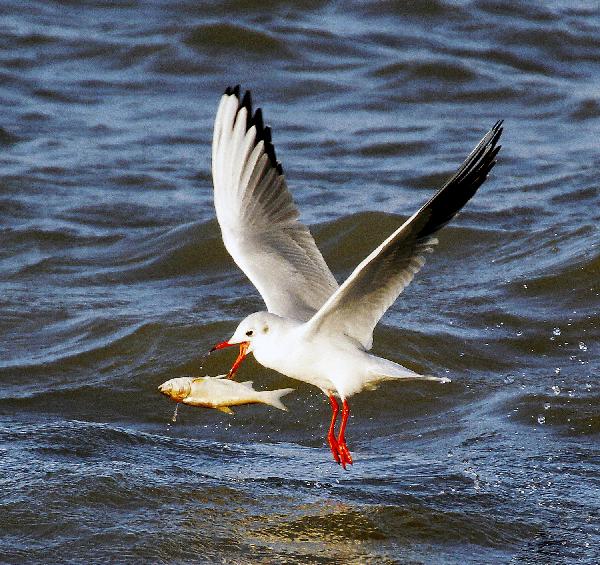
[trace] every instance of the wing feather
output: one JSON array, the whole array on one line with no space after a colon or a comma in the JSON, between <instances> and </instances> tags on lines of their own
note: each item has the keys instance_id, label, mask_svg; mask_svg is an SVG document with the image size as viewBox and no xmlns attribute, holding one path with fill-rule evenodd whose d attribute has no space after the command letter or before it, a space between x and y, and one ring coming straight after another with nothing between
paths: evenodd
<instances>
[{"instance_id":1,"label":"wing feather","mask_svg":"<svg viewBox=\"0 0 600 565\"><path fill-rule=\"evenodd\" d=\"M349 277L306 324L307 335L321 333L344 334L369 350L372 345L372 334L375 326L386 311L411 281L424 264L426 254L432 251L438 240L433 235L451 220L475 193L495 164L495 158L500 148L497 144L502 132L500 120L484 137L449 181L424 206L393 233L364 260L360 263Z\"/></svg>"},{"instance_id":2,"label":"wing feather","mask_svg":"<svg viewBox=\"0 0 600 565\"><path fill-rule=\"evenodd\" d=\"M260 108L253 113L250 93L246 92L241 101L239 87L227 89L221 99L215 121L212 152L212 167L215 207L224 242L229 253L261 294L270 312L280 315L306 321L316 312L338 287L337 283L319 251L309 230L298 219L299 215L287 186L281 165L277 162L269 128L264 126Z\"/></svg>"}]
</instances>

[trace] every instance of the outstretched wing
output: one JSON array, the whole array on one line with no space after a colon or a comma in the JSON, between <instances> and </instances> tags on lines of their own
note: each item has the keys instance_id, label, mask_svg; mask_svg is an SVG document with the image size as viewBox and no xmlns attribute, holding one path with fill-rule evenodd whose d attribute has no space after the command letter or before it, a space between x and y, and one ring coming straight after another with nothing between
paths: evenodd
<instances>
[{"instance_id":1,"label":"outstretched wing","mask_svg":"<svg viewBox=\"0 0 600 565\"><path fill-rule=\"evenodd\" d=\"M241 101L239 86L227 89L221 99L215 122L212 152L212 167L215 208L225 246L236 263L248 277L263 297L269 312L304 321L309 319L337 289L338 285L315 243L307 227L298 220L299 215L286 184L281 164L277 162L269 128L264 126L260 107L253 115L250 92L246 91Z\"/></svg>"},{"instance_id":2,"label":"outstretched wing","mask_svg":"<svg viewBox=\"0 0 600 565\"><path fill-rule=\"evenodd\" d=\"M356 340L367 350L372 347L372 334L376 324L425 263L425 254L431 251L437 240L433 235L451 220L475 193L495 164L495 158L501 146L496 145L503 131L499 120L480 142L453 176L434 197L392 234L364 260L360 263L349 277L306 324L306 334L326 333L343 334Z\"/></svg>"}]
</instances>

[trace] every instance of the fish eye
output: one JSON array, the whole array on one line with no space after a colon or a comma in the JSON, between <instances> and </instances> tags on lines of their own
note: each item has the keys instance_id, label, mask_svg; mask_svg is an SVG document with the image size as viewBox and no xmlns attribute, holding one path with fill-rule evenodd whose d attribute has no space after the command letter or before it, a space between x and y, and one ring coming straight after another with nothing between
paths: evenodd
<instances>
[{"instance_id":1,"label":"fish eye","mask_svg":"<svg viewBox=\"0 0 600 565\"><path fill-rule=\"evenodd\" d=\"M249 337L253 335L253 330L250 330L246 332L246 337L247 335Z\"/></svg>"}]
</instances>

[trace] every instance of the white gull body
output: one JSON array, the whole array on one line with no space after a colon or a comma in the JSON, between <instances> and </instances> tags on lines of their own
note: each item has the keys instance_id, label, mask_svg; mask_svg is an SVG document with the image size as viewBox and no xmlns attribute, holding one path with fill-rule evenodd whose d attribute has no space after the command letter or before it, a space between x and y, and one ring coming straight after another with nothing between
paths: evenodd
<instances>
[{"instance_id":1,"label":"white gull body","mask_svg":"<svg viewBox=\"0 0 600 565\"><path fill-rule=\"evenodd\" d=\"M333 412L327 440L335 460L344 466L353 462L345 441L345 428L349 413L347 398L365 389L373 389L382 381L394 379L423 379L445 382L449 379L420 375L394 362L370 353L375 325L425 263L425 256L438 243L434 234L454 217L480 186L495 163L502 128L500 121L488 132L450 180L417 212L406 221L361 262L340 287L318 249L307 227L301 223L272 144L270 128L264 126L260 108L253 113L249 91L241 99L239 87L227 89L220 102L215 122L212 152L212 168L216 214L226 248L263 297L268 311L252 314L243 320L229 340L216 345L215 349L240 344L240 354L230 372L231 378L246 354L252 352L259 363L292 378L317 386L329 397ZM341 426L336 438L334 428L339 408L335 396L343 401Z\"/></svg>"}]
</instances>

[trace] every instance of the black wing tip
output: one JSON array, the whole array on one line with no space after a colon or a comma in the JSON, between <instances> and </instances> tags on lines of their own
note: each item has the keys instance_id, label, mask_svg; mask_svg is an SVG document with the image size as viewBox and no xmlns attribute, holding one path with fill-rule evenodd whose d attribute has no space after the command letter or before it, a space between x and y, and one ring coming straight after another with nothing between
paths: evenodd
<instances>
[{"instance_id":1,"label":"black wing tip","mask_svg":"<svg viewBox=\"0 0 600 565\"><path fill-rule=\"evenodd\" d=\"M250 126L254 125L256 128L256 138L257 142L264 139L264 124L263 119L262 110L259 106L254 113L251 119Z\"/></svg>"},{"instance_id":2,"label":"black wing tip","mask_svg":"<svg viewBox=\"0 0 600 565\"><path fill-rule=\"evenodd\" d=\"M476 193L479 188L485 181L497 162L496 157L502 146L498 142L503 131L503 120L498 120L463 163L452 177L431 199L421 210L428 209L430 214L425 223L419 231L418 238L430 236L448 223Z\"/></svg>"},{"instance_id":3,"label":"black wing tip","mask_svg":"<svg viewBox=\"0 0 600 565\"><path fill-rule=\"evenodd\" d=\"M498 143L503 132L503 120L498 120L491 130L493 133L492 137L484 148L484 154L480 157L483 161L488 163L488 173L493 168L496 163L496 157L502 146L502 145Z\"/></svg>"},{"instance_id":4,"label":"black wing tip","mask_svg":"<svg viewBox=\"0 0 600 565\"><path fill-rule=\"evenodd\" d=\"M262 141L264 142L264 150L268 157L271 164L279 175L283 175L283 168L280 162L277 160L274 146L272 142L272 135L270 127L264 125L262 109L259 107L253 113L252 106L252 96L250 90L246 90L240 100L241 89L241 85L237 84L235 87L228 86L225 90L224 94L228 96L235 96L238 100L239 108L245 107L247 111L246 131L255 125L256 133L255 143Z\"/></svg>"},{"instance_id":5,"label":"black wing tip","mask_svg":"<svg viewBox=\"0 0 600 565\"><path fill-rule=\"evenodd\" d=\"M491 145L495 145L498 141L504 130L503 126L504 120L500 118L494 125L490 131L492 133L493 133L492 137L490 141L492 141Z\"/></svg>"},{"instance_id":6,"label":"black wing tip","mask_svg":"<svg viewBox=\"0 0 600 565\"><path fill-rule=\"evenodd\" d=\"M265 126L262 132L262 136L264 143L264 149L269 159L272 166L277 170L278 162L277 160L274 146L272 142L271 128L269 126Z\"/></svg>"},{"instance_id":7,"label":"black wing tip","mask_svg":"<svg viewBox=\"0 0 600 565\"><path fill-rule=\"evenodd\" d=\"M233 87L229 86L225 88L224 94L229 96L231 95L235 95L239 100L240 91L241 87L239 83Z\"/></svg>"},{"instance_id":8,"label":"black wing tip","mask_svg":"<svg viewBox=\"0 0 600 565\"><path fill-rule=\"evenodd\" d=\"M252 101L251 92L248 90L246 90L240 104L241 107L245 107L247 110L247 115L250 116L252 115Z\"/></svg>"}]
</instances>

